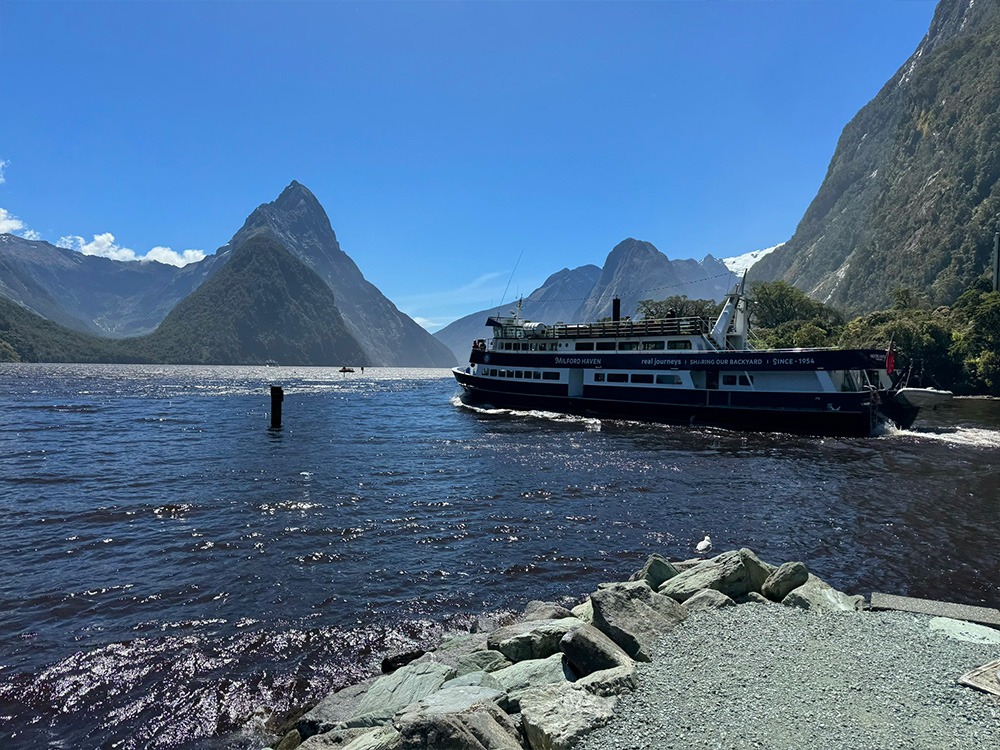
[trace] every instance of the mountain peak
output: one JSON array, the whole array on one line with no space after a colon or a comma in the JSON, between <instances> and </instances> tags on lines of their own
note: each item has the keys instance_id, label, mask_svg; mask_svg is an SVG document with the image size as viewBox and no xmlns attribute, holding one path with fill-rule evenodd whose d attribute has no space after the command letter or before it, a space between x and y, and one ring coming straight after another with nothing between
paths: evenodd
<instances>
[{"instance_id":1,"label":"mountain peak","mask_svg":"<svg viewBox=\"0 0 1000 750\"><path fill-rule=\"evenodd\" d=\"M275 201L273 205L309 203L322 210L322 208L315 196L307 187L295 180L292 180L289 185L285 188Z\"/></svg>"},{"instance_id":2,"label":"mountain peak","mask_svg":"<svg viewBox=\"0 0 1000 750\"><path fill-rule=\"evenodd\" d=\"M661 257L666 261L666 256L662 253L651 243L632 238L628 238L616 244L607 257L603 269L605 275L612 275L623 265L630 266L642 259L657 259Z\"/></svg>"},{"instance_id":3,"label":"mountain peak","mask_svg":"<svg viewBox=\"0 0 1000 750\"><path fill-rule=\"evenodd\" d=\"M269 228L283 245L291 249L306 251L298 254L310 265L315 262L314 253L341 253L336 236L326 212L313 193L294 179L273 202L261 204L249 216L241 229L230 242L230 247L236 247L264 226Z\"/></svg>"}]
</instances>

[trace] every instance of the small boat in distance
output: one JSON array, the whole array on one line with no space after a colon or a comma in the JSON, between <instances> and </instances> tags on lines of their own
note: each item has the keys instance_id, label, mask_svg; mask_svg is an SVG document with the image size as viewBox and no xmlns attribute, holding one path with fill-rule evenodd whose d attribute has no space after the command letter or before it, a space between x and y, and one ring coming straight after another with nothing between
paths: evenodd
<instances>
[{"instance_id":1,"label":"small boat in distance","mask_svg":"<svg viewBox=\"0 0 1000 750\"><path fill-rule=\"evenodd\" d=\"M581 415L819 435L870 436L888 419L904 430L913 424L920 409L936 406L952 398L951 392L906 387L892 378L894 358L890 350L813 348L756 350L750 345L747 301L742 280L726 297L723 308L715 323L700 317L674 317L658 320L621 319L619 299L614 300L612 320L594 323L548 325L520 318L520 302L510 317L490 317L485 324L493 328L493 339L473 341L468 367L452 368L465 402L500 407L547 410Z\"/></svg>"},{"instance_id":2,"label":"small boat in distance","mask_svg":"<svg viewBox=\"0 0 1000 750\"><path fill-rule=\"evenodd\" d=\"M277 362L273 359L269 359L264 363L266 367L275 367L277 366Z\"/></svg>"},{"instance_id":3,"label":"small boat in distance","mask_svg":"<svg viewBox=\"0 0 1000 750\"><path fill-rule=\"evenodd\" d=\"M339 372L343 374L352 373L356 372L353 368L347 367L345 366L340 368Z\"/></svg>"}]
</instances>

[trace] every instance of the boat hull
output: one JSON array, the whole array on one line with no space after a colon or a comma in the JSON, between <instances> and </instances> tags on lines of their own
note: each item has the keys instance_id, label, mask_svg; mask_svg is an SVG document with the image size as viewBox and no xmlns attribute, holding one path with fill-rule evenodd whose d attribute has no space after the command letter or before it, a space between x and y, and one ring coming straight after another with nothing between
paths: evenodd
<instances>
[{"instance_id":1,"label":"boat hull","mask_svg":"<svg viewBox=\"0 0 1000 750\"><path fill-rule=\"evenodd\" d=\"M463 390L462 398L465 403L517 409L542 410L586 416L629 419L679 424L716 426L741 430L837 436L870 436L876 431L880 423L878 408L867 393L815 393L714 391L685 389L651 389L605 386L587 386L579 396L568 397L566 385L529 382L499 382L495 379L479 377L456 367L452 372Z\"/></svg>"}]
</instances>

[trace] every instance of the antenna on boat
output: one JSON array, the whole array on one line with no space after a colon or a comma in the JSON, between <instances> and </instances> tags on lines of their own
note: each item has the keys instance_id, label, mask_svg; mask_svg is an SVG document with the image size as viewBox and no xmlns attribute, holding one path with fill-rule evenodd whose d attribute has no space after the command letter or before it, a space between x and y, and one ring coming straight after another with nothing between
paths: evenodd
<instances>
[{"instance_id":1,"label":"antenna on boat","mask_svg":"<svg viewBox=\"0 0 1000 750\"><path fill-rule=\"evenodd\" d=\"M506 286L502 297L497 309L497 314L500 315L500 310L504 303L503 301L506 297L507 292L509 289L510 284L513 278L523 254L524 250L523 249L519 255Z\"/></svg>"}]
</instances>

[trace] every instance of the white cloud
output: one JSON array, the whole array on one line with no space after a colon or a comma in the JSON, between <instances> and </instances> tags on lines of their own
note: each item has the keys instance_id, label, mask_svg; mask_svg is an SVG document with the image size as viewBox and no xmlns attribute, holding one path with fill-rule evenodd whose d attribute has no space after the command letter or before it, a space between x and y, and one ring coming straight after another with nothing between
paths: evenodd
<instances>
[{"instance_id":1,"label":"white cloud","mask_svg":"<svg viewBox=\"0 0 1000 750\"><path fill-rule=\"evenodd\" d=\"M9 161L0 160L0 185L4 184L6 180L5 179L4 172L5 168L9 165Z\"/></svg>"},{"instance_id":2,"label":"white cloud","mask_svg":"<svg viewBox=\"0 0 1000 750\"><path fill-rule=\"evenodd\" d=\"M9 233L14 233L22 230L26 227L23 222L15 216L11 215L6 209L0 208L0 234Z\"/></svg>"},{"instance_id":3,"label":"white cloud","mask_svg":"<svg viewBox=\"0 0 1000 750\"><path fill-rule=\"evenodd\" d=\"M42 239L40 233L34 230L26 230L21 233L21 237L28 240L37 241Z\"/></svg>"},{"instance_id":4,"label":"white cloud","mask_svg":"<svg viewBox=\"0 0 1000 750\"><path fill-rule=\"evenodd\" d=\"M61 247L71 249L86 255L98 256L121 261L135 261L139 259L133 250L118 245L113 234L109 232L93 236L93 241L87 242L81 236L62 236L56 244Z\"/></svg>"},{"instance_id":5,"label":"white cloud","mask_svg":"<svg viewBox=\"0 0 1000 750\"><path fill-rule=\"evenodd\" d=\"M90 243L81 236L62 236L55 244L61 247L74 250L83 254L97 256L125 262L139 261L148 262L158 262L179 267L204 259L205 254L202 250L188 249L180 253L168 247L156 246L141 257L134 250L118 245L113 234L109 232L95 235Z\"/></svg>"},{"instance_id":6,"label":"white cloud","mask_svg":"<svg viewBox=\"0 0 1000 750\"><path fill-rule=\"evenodd\" d=\"M180 267L203 260L207 256L203 251L195 249L188 249L180 253L168 247L157 246L150 250L143 259L147 260L151 260L166 264Z\"/></svg>"}]
</instances>

